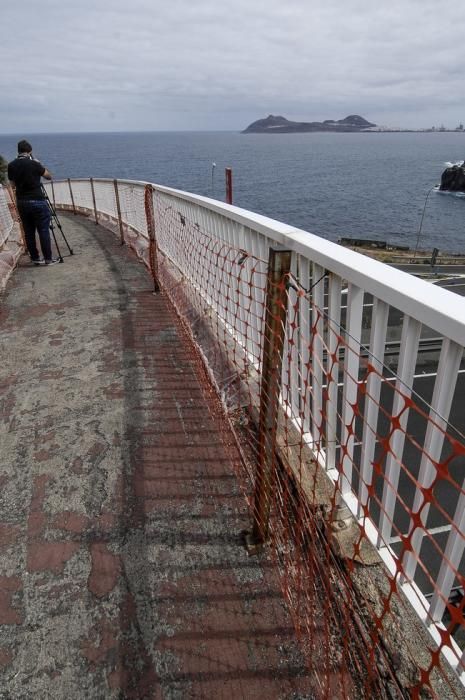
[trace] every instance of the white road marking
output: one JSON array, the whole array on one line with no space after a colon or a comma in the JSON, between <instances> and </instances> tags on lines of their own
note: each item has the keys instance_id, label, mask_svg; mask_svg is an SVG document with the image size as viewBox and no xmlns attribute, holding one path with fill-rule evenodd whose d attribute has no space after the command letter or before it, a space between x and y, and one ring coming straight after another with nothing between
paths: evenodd
<instances>
[{"instance_id":1,"label":"white road marking","mask_svg":"<svg viewBox=\"0 0 465 700\"><path fill-rule=\"evenodd\" d=\"M414 375L414 379L429 378L437 376L437 373L424 373ZM392 382L396 381L397 377L383 377L381 382ZM465 369L461 369L463 370L459 370L457 374L465 373ZM339 382L338 387L344 386L344 382ZM323 383L322 388L326 388L327 385ZM365 381L359 383L366 383Z\"/></svg>"},{"instance_id":2,"label":"white road marking","mask_svg":"<svg viewBox=\"0 0 465 700\"><path fill-rule=\"evenodd\" d=\"M448 287L450 288L463 287L465 286L465 283L461 283L459 284L449 284L441 285L443 289Z\"/></svg>"},{"instance_id":3,"label":"white road marking","mask_svg":"<svg viewBox=\"0 0 465 700\"><path fill-rule=\"evenodd\" d=\"M421 535L424 537L427 535L435 535L445 533L450 531L452 526L450 525L443 525L445 526L440 526L433 528L429 528L425 530L427 531L422 531ZM395 544L401 542L401 537L397 536L390 539L390 544Z\"/></svg>"}]
</instances>

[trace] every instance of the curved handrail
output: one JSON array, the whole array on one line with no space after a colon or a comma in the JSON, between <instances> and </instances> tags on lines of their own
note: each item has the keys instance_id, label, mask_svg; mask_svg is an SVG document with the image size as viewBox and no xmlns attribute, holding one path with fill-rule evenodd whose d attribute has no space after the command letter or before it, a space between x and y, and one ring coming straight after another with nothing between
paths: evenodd
<instances>
[{"instance_id":1,"label":"curved handrail","mask_svg":"<svg viewBox=\"0 0 465 700\"><path fill-rule=\"evenodd\" d=\"M424 324L432 327L442 335L460 344L465 346L465 306L460 297L446 289L435 287L433 294L429 283L410 274L306 231L248 210L200 195L143 181L128 180L118 180L118 183L144 187L149 183L156 191L167 194L189 203L201 206L207 210L225 217L241 225L253 229L275 243L289 248L298 254L302 255L380 299ZM113 179L95 178L93 182L103 182L112 183Z\"/></svg>"}]
</instances>

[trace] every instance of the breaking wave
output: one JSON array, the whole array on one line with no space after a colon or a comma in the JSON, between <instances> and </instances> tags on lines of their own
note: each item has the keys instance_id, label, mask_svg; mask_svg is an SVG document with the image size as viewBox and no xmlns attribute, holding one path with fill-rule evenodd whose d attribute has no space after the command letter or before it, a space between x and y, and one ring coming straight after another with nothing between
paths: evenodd
<instances>
[{"instance_id":1,"label":"breaking wave","mask_svg":"<svg viewBox=\"0 0 465 700\"><path fill-rule=\"evenodd\" d=\"M435 186L434 191L439 194L444 195L452 196L460 198L465 198L465 192L460 192L445 190L441 190L439 189L439 185Z\"/></svg>"}]
</instances>

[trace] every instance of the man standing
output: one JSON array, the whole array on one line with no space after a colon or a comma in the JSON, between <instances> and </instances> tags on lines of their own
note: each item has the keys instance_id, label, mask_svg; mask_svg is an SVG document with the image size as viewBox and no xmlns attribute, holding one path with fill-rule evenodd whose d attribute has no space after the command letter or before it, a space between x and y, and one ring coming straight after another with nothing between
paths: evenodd
<instances>
[{"instance_id":1,"label":"man standing","mask_svg":"<svg viewBox=\"0 0 465 700\"><path fill-rule=\"evenodd\" d=\"M19 214L23 225L27 248L32 261L36 265L50 265L59 262L52 255L50 235L50 225L51 213L41 186L41 177L51 180L53 175L38 161L33 158L31 145L28 141L23 140L18 143L18 157L8 164L8 177L15 189ZM43 259L40 258L36 243L36 229L39 236Z\"/></svg>"}]
</instances>

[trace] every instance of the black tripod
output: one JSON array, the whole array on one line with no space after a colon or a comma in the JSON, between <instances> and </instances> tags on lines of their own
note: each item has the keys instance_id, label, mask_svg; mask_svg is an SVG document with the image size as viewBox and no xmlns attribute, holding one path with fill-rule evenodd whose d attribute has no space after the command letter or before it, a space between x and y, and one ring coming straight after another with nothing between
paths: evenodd
<instances>
[{"instance_id":1,"label":"black tripod","mask_svg":"<svg viewBox=\"0 0 465 700\"><path fill-rule=\"evenodd\" d=\"M70 255L74 254L67 240L63 230L57 214L55 208L49 198L44 186L41 184L42 191L49 208L51 214L50 225L50 229L57 251L60 264L64 262L64 261L59 248L55 232L55 224L59 230L68 249Z\"/></svg>"}]
</instances>

